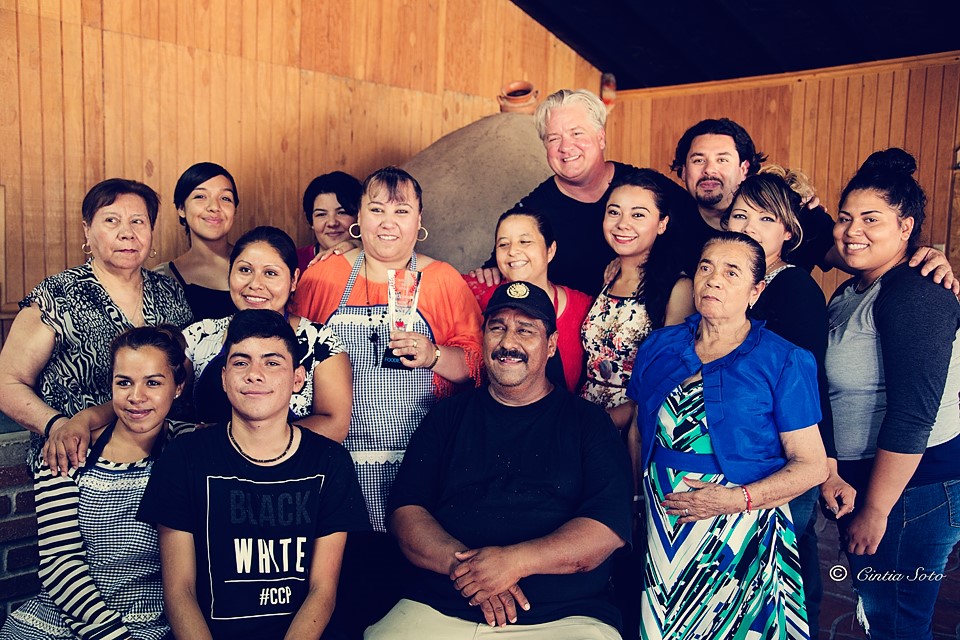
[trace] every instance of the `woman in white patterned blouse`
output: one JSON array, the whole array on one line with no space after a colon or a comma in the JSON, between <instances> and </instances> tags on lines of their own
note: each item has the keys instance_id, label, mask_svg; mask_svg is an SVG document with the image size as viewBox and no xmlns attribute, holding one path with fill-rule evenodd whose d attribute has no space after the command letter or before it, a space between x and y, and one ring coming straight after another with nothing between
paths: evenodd
<instances>
[{"instance_id":1,"label":"woman in white patterned blouse","mask_svg":"<svg viewBox=\"0 0 960 640\"><path fill-rule=\"evenodd\" d=\"M285 315L294 330L302 349L300 364L304 366L307 376L304 387L292 395L290 407L293 418L298 424L341 443L348 431L352 401L352 381L349 359L340 340L332 330L320 323L315 323L287 311L288 301L296 289L299 276L295 244L286 233L274 227L260 226L246 233L238 240L231 254L229 284L232 300L238 309L269 309ZM225 421L230 417L230 406L221 384L222 354L224 338L232 316L219 319L205 319L191 325L183 332L187 342L187 356L192 363L195 379L193 388L194 414L198 422L207 423Z\"/></svg>"}]
</instances>

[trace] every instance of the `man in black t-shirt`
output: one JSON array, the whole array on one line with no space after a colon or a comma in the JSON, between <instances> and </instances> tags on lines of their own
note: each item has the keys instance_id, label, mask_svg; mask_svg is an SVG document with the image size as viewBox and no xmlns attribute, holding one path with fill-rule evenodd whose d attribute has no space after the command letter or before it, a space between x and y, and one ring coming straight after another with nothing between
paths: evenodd
<instances>
[{"instance_id":1,"label":"man in black t-shirt","mask_svg":"<svg viewBox=\"0 0 960 640\"><path fill-rule=\"evenodd\" d=\"M602 228L604 209L611 182L634 167L605 159L606 140L604 127L607 115L606 107L596 95L584 89L575 90L563 89L550 95L538 107L534 117L538 133L544 145L548 164L555 175L547 179L517 204L539 212L550 221L557 243L557 252L549 267L549 279L596 297L602 287L604 267L616 256L604 239ZM475 271L477 277L490 284L499 283L495 252L482 268Z\"/></svg>"},{"instance_id":2,"label":"man in black t-shirt","mask_svg":"<svg viewBox=\"0 0 960 640\"><path fill-rule=\"evenodd\" d=\"M139 519L156 525L159 531L166 612L177 638L198 637L264 639L320 637L333 610L346 532L369 529L367 514L351 458L342 445L287 422L290 397L306 379L293 329L280 314L266 310L238 311L229 327L224 347L227 354L222 376L224 388L232 406L232 421L193 432L174 440L155 464L138 512Z\"/></svg>"},{"instance_id":3,"label":"man in black t-shirt","mask_svg":"<svg viewBox=\"0 0 960 640\"><path fill-rule=\"evenodd\" d=\"M537 286L523 282L501 284L485 309L484 358L490 381L486 388L469 391L440 402L430 411L412 437L390 497L388 525L408 559L419 569L407 596L364 635L369 640L473 639L480 625L499 625L506 636L516 631L553 640L584 637L618 639L619 614L608 597L609 555L631 537L630 460L606 412L550 383L545 374L546 361L556 351L556 318L551 299Z\"/></svg>"}]
</instances>

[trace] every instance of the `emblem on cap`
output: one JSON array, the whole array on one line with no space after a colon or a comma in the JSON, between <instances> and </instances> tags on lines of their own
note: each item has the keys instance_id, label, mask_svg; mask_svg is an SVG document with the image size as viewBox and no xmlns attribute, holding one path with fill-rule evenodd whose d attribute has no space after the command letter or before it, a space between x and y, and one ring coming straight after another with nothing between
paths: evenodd
<instances>
[{"instance_id":1,"label":"emblem on cap","mask_svg":"<svg viewBox=\"0 0 960 640\"><path fill-rule=\"evenodd\" d=\"M526 284L517 282L509 285L506 291L507 295L512 298L519 299L529 297L530 291Z\"/></svg>"}]
</instances>

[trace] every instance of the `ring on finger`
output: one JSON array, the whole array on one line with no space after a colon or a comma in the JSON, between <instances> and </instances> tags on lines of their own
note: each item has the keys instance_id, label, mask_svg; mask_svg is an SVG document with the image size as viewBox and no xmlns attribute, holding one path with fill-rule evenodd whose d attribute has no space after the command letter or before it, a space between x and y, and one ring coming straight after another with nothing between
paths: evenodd
<instances>
[{"instance_id":1,"label":"ring on finger","mask_svg":"<svg viewBox=\"0 0 960 640\"><path fill-rule=\"evenodd\" d=\"M686 516L690 515L689 514L689 509L687 508L686 507L683 511L683 515Z\"/></svg>"}]
</instances>

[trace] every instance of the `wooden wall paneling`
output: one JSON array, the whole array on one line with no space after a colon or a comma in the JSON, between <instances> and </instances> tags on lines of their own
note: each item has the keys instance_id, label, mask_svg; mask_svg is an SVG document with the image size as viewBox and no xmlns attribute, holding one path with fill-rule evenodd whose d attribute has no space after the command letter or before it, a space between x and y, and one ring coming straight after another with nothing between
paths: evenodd
<instances>
[{"instance_id":1,"label":"wooden wall paneling","mask_svg":"<svg viewBox=\"0 0 960 640\"><path fill-rule=\"evenodd\" d=\"M844 176L844 167L858 167L865 157L860 157L860 136L864 135L862 119L862 107L863 87L861 77L850 77L847 82L847 86L845 110L845 116L842 127L843 135L843 144L841 160L838 168L841 174L837 186L838 196L850 175Z\"/></svg>"},{"instance_id":2,"label":"wooden wall paneling","mask_svg":"<svg viewBox=\"0 0 960 640\"><path fill-rule=\"evenodd\" d=\"M960 65L944 66L940 116L940 133L937 140L938 146L936 157L937 174L936 187L933 193L927 195L930 199L928 207L937 213L942 226L942 234L948 247L954 247L955 243L950 232L951 227L955 226L954 221L960 220L960 209L951 209L951 194L954 188L952 168L956 162L955 151L960 144L960 137L957 130L958 107L960 107ZM956 262L956 254L950 258Z\"/></svg>"},{"instance_id":3,"label":"wooden wall paneling","mask_svg":"<svg viewBox=\"0 0 960 640\"><path fill-rule=\"evenodd\" d=\"M160 0L139 0L140 8L140 34L145 40L154 41L159 40L160 34ZM166 1L164 5L166 10Z\"/></svg>"},{"instance_id":4,"label":"wooden wall paneling","mask_svg":"<svg viewBox=\"0 0 960 640\"><path fill-rule=\"evenodd\" d=\"M789 154L787 159L788 165L791 169L800 169L802 165L802 156L804 141L804 130L806 83L802 81L797 81L791 85L790 98L791 102L790 109L790 139Z\"/></svg>"},{"instance_id":5,"label":"wooden wall paneling","mask_svg":"<svg viewBox=\"0 0 960 640\"><path fill-rule=\"evenodd\" d=\"M195 1L188 7L183 7L189 12L189 16L192 22L193 32L193 41L187 46L192 46L199 50L209 51L212 45L210 2L209 0L205 0L200 2Z\"/></svg>"},{"instance_id":6,"label":"wooden wall paneling","mask_svg":"<svg viewBox=\"0 0 960 640\"><path fill-rule=\"evenodd\" d=\"M421 115L417 124L420 140L425 141L424 148L444 136L447 132L444 114L445 109L444 102L451 97L442 94L422 94ZM490 106L491 113L499 112L499 107ZM488 104L494 105L496 101L491 99Z\"/></svg>"},{"instance_id":7,"label":"wooden wall paneling","mask_svg":"<svg viewBox=\"0 0 960 640\"><path fill-rule=\"evenodd\" d=\"M372 82L430 92L437 91L436 71L439 56L444 53L437 48L439 25L436 19L436 3L444 0L432 0L413 2L409 0L383 0L375 16L371 16L377 27L371 32L374 36L369 43L366 53L366 66L370 71L370 75L360 79L368 79Z\"/></svg>"},{"instance_id":8,"label":"wooden wall paneling","mask_svg":"<svg viewBox=\"0 0 960 640\"><path fill-rule=\"evenodd\" d=\"M893 72L893 88L891 98L891 106L889 136L884 147L897 146L904 147L905 143L905 133L910 84L910 71L905 69L898 69Z\"/></svg>"},{"instance_id":9,"label":"wooden wall paneling","mask_svg":"<svg viewBox=\"0 0 960 640\"><path fill-rule=\"evenodd\" d=\"M142 39L136 36L126 34L121 36L122 46L122 75L117 84L119 91L117 98L121 105L122 123L113 134L119 138L119 144L122 151L122 165L117 175L128 179L143 180L144 137L143 104L143 89Z\"/></svg>"},{"instance_id":10,"label":"wooden wall paneling","mask_svg":"<svg viewBox=\"0 0 960 640\"><path fill-rule=\"evenodd\" d=\"M102 31L98 28L85 25L82 30L83 63L82 67L84 124L84 161L85 191L104 178L104 127L103 52Z\"/></svg>"},{"instance_id":11,"label":"wooden wall paneling","mask_svg":"<svg viewBox=\"0 0 960 640\"><path fill-rule=\"evenodd\" d=\"M17 12L32 17L39 17L40 7L38 0L18 0L17 5Z\"/></svg>"},{"instance_id":12,"label":"wooden wall paneling","mask_svg":"<svg viewBox=\"0 0 960 640\"><path fill-rule=\"evenodd\" d=\"M520 52L521 73L524 79L532 81L538 85L545 85L548 77L548 62L550 42L550 33L545 30L529 16L523 15L518 22L520 26L520 41L523 45L518 48Z\"/></svg>"},{"instance_id":13,"label":"wooden wall paneling","mask_svg":"<svg viewBox=\"0 0 960 640\"><path fill-rule=\"evenodd\" d=\"M349 78L359 81L370 81L372 70L369 60L369 51L372 47L371 40L379 37L378 24L383 13L383 4L379 3L371 7L365 0L348 0L349 4L345 2L344 11L340 28L349 31L352 35L341 53L342 69L335 71L331 70L332 74ZM338 40L337 32L332 32L329 37L330 42ZM390 55L397 55L394 51Z\"/></svg>"},{"instance_id":14,"label":"wooden wall paneling","mask_svg":"<svg viewBox=\"0 0 960 640\"><path fill-rule=\"evenodd\" d=\"M442 29L448 34L444 39L443 55L444 61L443 89L471 95L483 95L485 90L489 91L490 87L484 85L484 67L491 62L483 59L483 31L480 16L489 3L483 2L474 3L460 2L456 0L442 0L441 4L445 7L445 18Z\"/></svg>"},{"instance_id":15,"label":"wooden wall paneling","mask_svg":"<svg viewBox=\"0 0 960 640\"><path fill-rule=\"evenodd\" d=\"M828 202L837 202L843 185L852 173L847 174L844 169L844 148L846 136L850 133L845 130L846 120L848 78L843 77L832 78L832 99L828 116L830 123L828 154L826 164L826 181ZM832 292L840 282L845 280L846 276L834 268L824 275L823 283L825 290Z\"/></svg>"},{"instance_id":16,"label":"wooden wall paneling","mask_svg":"<svg viewBox=\"0 0 960 640\"><path fill-rule=\"evenodd\" d=\"M258 182L257 132L260 122L258 115L258 64L255 59L246 57L246 52L240 61L242 74L241 89L238 99L242 100L241 119L237 132L240 138L241 153L237 161L237 168L230 168L235 177L241 201L239 222L244 223L237 226L246 226L246 220L255 219L256 211Z\"/></svg>"},{"instance_id":17,"label":"wooden wall paneling","mask_svg":"<svg viewBox=\"0 0 960 640\"><path fill-rule=\"evenodd\" d=\"M355 145L352 138L354 134L349 118L349 110L345 109L341 113L341 108L348 104L347 97L347 80L318 72L316 76L315 101L318 116L316 133L313 143L321 152L315 168L316 175L334 170L342 170L362 180L355 165L350 159L354 156L347 152Z\"/></svg>"},{"instance_id":18,"label":"wooden wall paneling","mask_svg":"<svg viewBox=\"0 0 960 640\"><path fill-rule=\"evenodd\" d=\"M172 180L167 188L172 204L173 188L180 174L190 166L199 161L195 141L196 116L195 107L197 92L193 90L197 83L196 68L189 48L177 43L173 48L176 59L176 79L173 89L177 102L176 109L177 117L174 135L176 142L176 153L177 165ZM177 246L171 257L174 257L188 250L189 244L185 231L175 235ZM178 40L180 31L178 24Z\"/></svg>"},{"instance_id":19,"label":"wooden wall paneling","mask_svg":"<svg viewBox=\"0 0 960 640\"><path fill-rule=\"evenodd\" d=\"M178 153L177 142L179 93L177 60L178 56L177 45L172 42L160 41L158 48L158 83L157 100L159 105L156 136L158 144L158 181L161 200L161 210L154 233L155 244L158 252L157 263L171 260L179 255L184 233L178 222L178 215L173 202L173 190L180 173L187 167L181 165Z\"/></svg>"},{"instance_id":20,"label":"wooden wall paneling","mask_svg":"<svg viewBox=\"0 0 960 640\"><path fill-rule=\"evenodd\" d=\"M816 151L818 140L817 132L818 128L817 118L819 103L820 81L804 81L804 97L803 130L799 167L813 180L817 179ZM826 200L826 194L821 199Z\"/></svg>"},{"instance_id":21,"label":"wooden wall paneling","mask_svg":"<svg viewBox=\"0 0 960 640\"><path fill-rule=\"evenodd\" d=\"M255 162L252 168L252 173L254 188L250 202L253 206L247 210L246 220L262 220L263 213L262 209L269 199L270 195L270 186L275 176L276 167L270 162L270 142L272 137L271 126L271 111L272 77L270 64L259 59L255 62L256 68L256 79L257 85L260 89L257 94L256 108L252 115L256 122L256 133L253 157Z\"/></svg>"},{"instance_id":22,"label":"wooden wall paneling","mask_svg":"<svg viewBox=\"0 0 960 640\"><path fill-rule=\"evenodd\" d=\"M103 120L112 125L104 130L104 177L115 177L123 175L123 151L124 147L123 132L123 57L122 34L104 30L103 35L103 55L102 59L103 77Z\"/></svg>"},{"instance_id":23,"label":"wooden wall paneling","mask_svg":"<svg viewBox=\"0 0 960 640\"><path fill-rule=\"evenodd\" d=\"M258 61L265 62L270 62L273 57L273 11L272 13L273 0L258 0L256 7L256 19L257 23L256 34L256 52L255 57Z\"/></svg>"},{"instance_id":24,"label":"wooden wall paneling","mask_svg":"<svg viewBox=\"0 0 960 640\"><path fill-rule=\"evenodd\" d=\"M641 102L640 130L639 139L644 140L650 140L654 125L652 118L652 101L648 99ZM641 152L641 156L638 159L642 166L652 167L653 156L649 147ZM670 173L669 162L658 170L666 174Z\"/></svg>"},{"instance_id":25,"label":"wooden wall paneling","mask_svg":"<svg viewBox=\"0 0 960 640\"><path fill-rule=\"evenodd\" d=\"M81 13L82 25L97 29L102 28L102 0L81 0Z\"/></svg>"},{"instance_id":26,"label":"wooden wall paneling","mask_svg":"<svg viewBox=\"0 0 960 640\"><path fill-rule=\"evenodd\" d=\"M508 23L516 7L511 3L504 3L497 0L481 0L478 9L479 15L475 18L486 28L482 28L480 56L480 63L474 72L480 76L479 90L475 94L481 96L496 97L505 83L517 78L505 78L505 49L512 45L504 36L499 27ZM544 97L552 91L549 87L540 87L541 97ZM453 36L448 36L448 40L454 41ZM496 25L492 29L488 25Z\"/></svg>"},{"instance_id":27,"label":"wooden wall paneling","mask_svg":"<svg viewBox=\"0 0 960 640\"><path fill-rule=\"evenodd\" d=\"M303 2L300 9L300 40L299 44L300 58L300 70L318 71L318 51L321 46L319 41L324 35L324 29L319 16L325 3L317 2Z\"/></svg>"},{"instance_id":28,"label":"wooden wall paneling","mask_svg":"<svg viewBox=\"0 0 960 640\"><path fill-rule=\"evenodd\" d=\"M142 89L140 115L135 118L140 122L142 134L141 156L139 161L142 180L160 194L161 202L165 201L164 192L165 185L160 172L160 149L162 135L160 109L160 94L166 91L160 84L160 72L159 65L161 43L155 38L151 39L141 38L136 41L140 49L141 71L138 80ZM155 230L155 240L154 247L159 254L159 238ZM147 261L151 266L156 263L156 259Z\"/></svg>"},{"instance_id":29,"label":"wooden wall paneling","mask_svg":"<svg viewBox=\"0 0 960 640\"><path fill-rule=\"evenodd\" d=\"M572 84L576 88L587 88L595 92L599 92L601 76L600 71L586 60L579 56L577 56L575 75L575 79Z\"/></svg>"},{"instance_id":30,"label":"wooden wall paneling","mask_svg":"<svg viewBox=\"0 0 960 640\"><path fill-rule=\"evenodd\" d=\"M274 64L297 67L300 63L300 33L301 27L300 0L272 0L272 60Z\"/></svg>"},{"instance_id":31,"label":"wooden wall paneling","mask_svg":"<svg viewBox=\"0 0 960 640\"><path fill-rule=\"evenodd\" d=\"M904 127L903 142L898 144L891 140L891 146L901 146L918 157L920 152L923 123L923 105L926 79L925 68L908 70L908 90L904 110L905 122Z\"/></svg>"},{"instance_id":32,"label":"wooden wall paneling","mask_svg":"<svg viewBox=\"0 0 960 640\"><path fill-rule=\"evenodd\" d=\"M863 75L859 124L860 133L856 157L859 161L869 156L874 150L875 131L878 103L878 94L879 76L874 73L868 73Z\"/></svg>"},{"instance_id":33,"label":"wooden wall paneling","mask_svg":"<svg viewBox=\"0 0 960 640\"><path fill-rule=\"evenodd\" d=\"M18 283L10 282L10 299L17 300L45 277L43 235L44 230L43 213L43 190L42 125L41 118L28 117L21 119L21 148L27 151L19 155L22 171L20 217L9 230L15 237L7 239L23 246L23 279ZM40 52L40 21L35 11L32 15L22 11L18 18L20 114L42 114Z\"/></svg>"},{"instance_id":34,"label":"wooden wall paneling","mask_svg":"<svg viewBox=\"0 0 960 640\"><path fill-rule=\"evenodd\" d=\"M258 44L258 0L241 0L240 11L242 16L241 21L241 29L238 35L241 40L241 53L242 57L252 60L257 58Z\"/></svg>"},{"instance_id":35,"label":"wooden wall paneling","mask_svg":"<svg viewBox=\"0 0 960 640\"><path fill-rule=\"evenodd\" d=\"M217 44L217 50L230 56L242 56L243 20L242 5L235 0L213 0L215 21L214 29L222 27L223 31L212 34L223 41L223 47L222 52ZM307 2L308 7L317 3ZM222 4L226 5L222 9L218 6ZM222 21L217 16L223 15Z\"/></svg>"},{"instance_id":36,"label":"wooden wall paneling","mask_svg":"<svg viewBox=\"0 0 960 640\"><path fill-rule=\"evenodd\" d=\"M814 154L815 173L813 175L818 190L825 194L828 202L836 200L829 179L830 175L829 152L832 133L830 117L832 113L831 108L833 97L834 84L832 79L818 80L818 97Z\"/></svg>"},{"instance_id":37,"label":"wooden wall paneling","mask_svg":"<svg viewBox=\"0 0 960 640\"><path fill-rule=\"evenodd\" d=\"M100 9L101 13L102 26L103 30L118 33L122 30L122 5L117 2L111 2L107 1L101 5Z\"/></svg>"},{"instance_id":38,"label":"wooden wall paneling","mask_svg":"<svg viewBox=\"0 0 960 640\"><path fill-rule=\"evenodd\" d=\"M223 160L232 164L233 168L225 166L232 174L240 168L238 164L242 154L241 133L244 123L242 107L243 91L243 65L241 59L237 56L229 54L221 57L223 66L223 74L222 83L217 90L223 92L214 98L223 102L224 136Z\"/></svg>"},{"instance_id":39,"label":"wooden wall paneling","mask_svg":"<svg viewBox=\"0 0 960 640\"><path fill-rule=\"evenodd\" d=\"M921 136L920 145L916 156L918 167L916 176L928 195L936 193L938 180L937 161L938 142L940 134L940 112L943 77L943 66L932 66L925 69ZM926 211L926 220L923 225L920 238L926 244L945 245L947 232L944 214L928 204Z\"/></svg>"},{"instance_id":40,"label":"wooden wall paneling","mask_svg":"<svg viewBox=\"0 0 960 640\"><path fill-rule=\"evenodd\" d=\"M61 23L63 54L63 102L64 176L63 183L65 214L65 263L72 266L82 263L84 257L81 250L83 236L80 223L81 217L81 203L87 189L85 171L83 60L83 34L79 22L65 22Z\"/></svg>"},{"instance_id":41,"label":"wooden wall paneling","mask_svg":"<svg viewBox=\"0 0 960 640\"><path fill-rule=\"evenodd\" d=\"M950 239L947 253L956 272L956 265L960 263L960 224L953 223L950 227ZM960 212L960 170L951 170L951 177L950 202L951 213L953 220L957 219L958 212Z\"/></svg>"},{"instance_id":42,"label":"wooden wall paneling","mask_svg":"<svg viewBox=\"0 0 960 640\"><path fill-rule=\"evenodd\" d=\"M300 116L299 131L295 149L297 154L296 190L290 194L296 215L288 230L298 247L303 246L309 241L312 234L303 217L301 206L302 192L312 179L321 174L316 169L320 155L316 140L318 125L318 116L315 102L317 98L316 83L317 72L302 70L299 75L299 112Z\"/></svg>"},{"instance_id":43,"label":"wooden wall paneling","mask_svg":"<svg viewBox=\"0 0 960 640\"><path fill-rule=\"evenodd\" d=\"M19 44L16 12L0 9L0 95L7 96L9 101L4 101L0 107L0 187L3 198L1 205L5 211L3 240L0 244L0 311L17 310L16 303L22 298L24 286L24 270L22 236L23 217L22 192L21 138L19 73L20 61L18 56Z\"/></svg>"},{"instance_id":44,"label":"wooden wall paneling","mask_svg":"<svg viewBox=\"0 0 960 640\"><path fill-rule=\"evenodd\" d=\"M874 137L872 150L887 148L889 144L891 125L893 113L894 71L878 72L878 85L876 105L876 112L874 126Z\"/></svg>"},{"instance_id":45,"label":"wooden wall paneling","mask_svg":"<svg viewBox=\"0 0 960 640\"><path fill-rule=\"evenodd\" d=\"M220 104L213 94L210 52L199 48L189 51L192 57L193 75L193 83L189 85L192 96L194 119L194 135L193 142L194 154L192 158L184 158L190 164L195 162L210 161L216 162L215 157L216 153L212 143L212 113L214 103Z\"/></svg>"},{"instance_id":46,"label":"wooden wall paneling","mask_svg":"<svg viewBox=\"0 0 960 640\"><path fill-rule=\"evenodd\" d=\"M547 64L546 75L539 87L542 99L563 85L570 82L574 76L576 55L572 50L565 46L552 34L547 34L546 44Z\"/></svg>"},{"instance_id":47,"label":"wooden wall paneling","mask_svg":"<svg viewBox=\"0 0 960 640\"><path fill-rule=\"evenodd\" d=\"M41 234L45 267L48 273L62 270L66 265L64 226L65 217L64 192L63 72L62 59L62 43L59 16L55 18L40 17L40 31L41 99L42 145L38 150L43 154L43 207L32 215L28 223L43 230ZM59 2L56 8L59 13Z\"/></svg>"},{"instance_id":48,"label":"wooden wall paneling","mask_svg":"<svg viewBox=\"0 0 960 640\"><path fill-rule=\"evenodd\" d=\"M61 0L60 5L60 18L62 22L78 26L82 24L82 17L81 0Z\"/></svg>"},{"instance_id":49,"label":"wooden wall paneling","mask_svg":"<svg viewBox=\"0 0 960 640\"><path fill-rule=\"evenodd\" d=\"M303 64L308 68L335 76L348 77L353 73L352 52L365 46L366 34L360 22L355 22L352 14L356 8L354 2L347 0L341 2L304 2L302 13L301 46ZM312 65L306 55L309 46L313 50ZM358 20L364 21L365 13L361 8ZM351 31L351 38L345 38L341 35Z\"/></svg>"},{"instance_id":50,"label":"wooden wall paneling","mask_svg":"<svg viewBox=\"0 0 960 640\"><path fill-rule=\"evenodd\" d=\"M300 225L300 211L298 195L301 187L298 179L299 155L299 145L304 143L300 134L301 128L299 117L300 90L299 71L297 67L283 67L286 89L285 98L281 102L284 109L284 132L279 144L283 160L283 168L281 190L274 198L271 206L282 205L282 225L278 225L296 237L295 231Z\"/></svg>"},{"instance_id":51,"label":"wooden wall paneling","mask_svg":"<svg viewBox=\"0 0 960 640\"><path fill-rule=\"evenodd\" d=\"M129 35L138 36L144 35L142 29L140 0L120 0L119 6L120 22L118 26L121 32Z\"/></svg>"},{"instance_id":52,"label":"wooden wall paneling","mask_svg":"<svg viewBox=\"0 0 960 640\"><path fill-rule=\"evenodd\" d=\"M38 14L41 19L49 19L59 21L61 17L61 13L60 0L39 0L38 9Z\"/></svg>"},{"instance_id":53,"label":"wooden wall paneling","mask_svg":"<svg viewBox=\"0 0 960 640\"><path fill-rule=\"evenodd\" d=\"M177 18L176 43L184 47L192 47L197 45L195 26L195 21L194 0L169 0L169 8L175 10Z\"/></svg>"},{"instance_id":54,"label":"wooden wall paneling","mask_svg":"<svg viewBox=\"0 0 960 640\"><path fill-rule=\"evenodd\" d=\"M158 39L163 43L168 43L175 44L177 41L177 27L179 22L176 7L177 6L174 0L167 0L164 4L163 10L158 11Z\"/></svg>"},{"instance_id":55,"label":"wooden wall paneling","mask_svg":"<svg viewBox=\"0 0 960 640\"><path fill-rule=\"evenodd\" d=\"M210 104L210 146L209 155L213 161L226 167L228 161L227 148L227 139L230 134L230 130L227 119L227 104L232 98L232 93L229 88L229 78L227 72L227 57L221 52L208 54L210 80L208 100Z\"/></svg>"}]
</instances>

